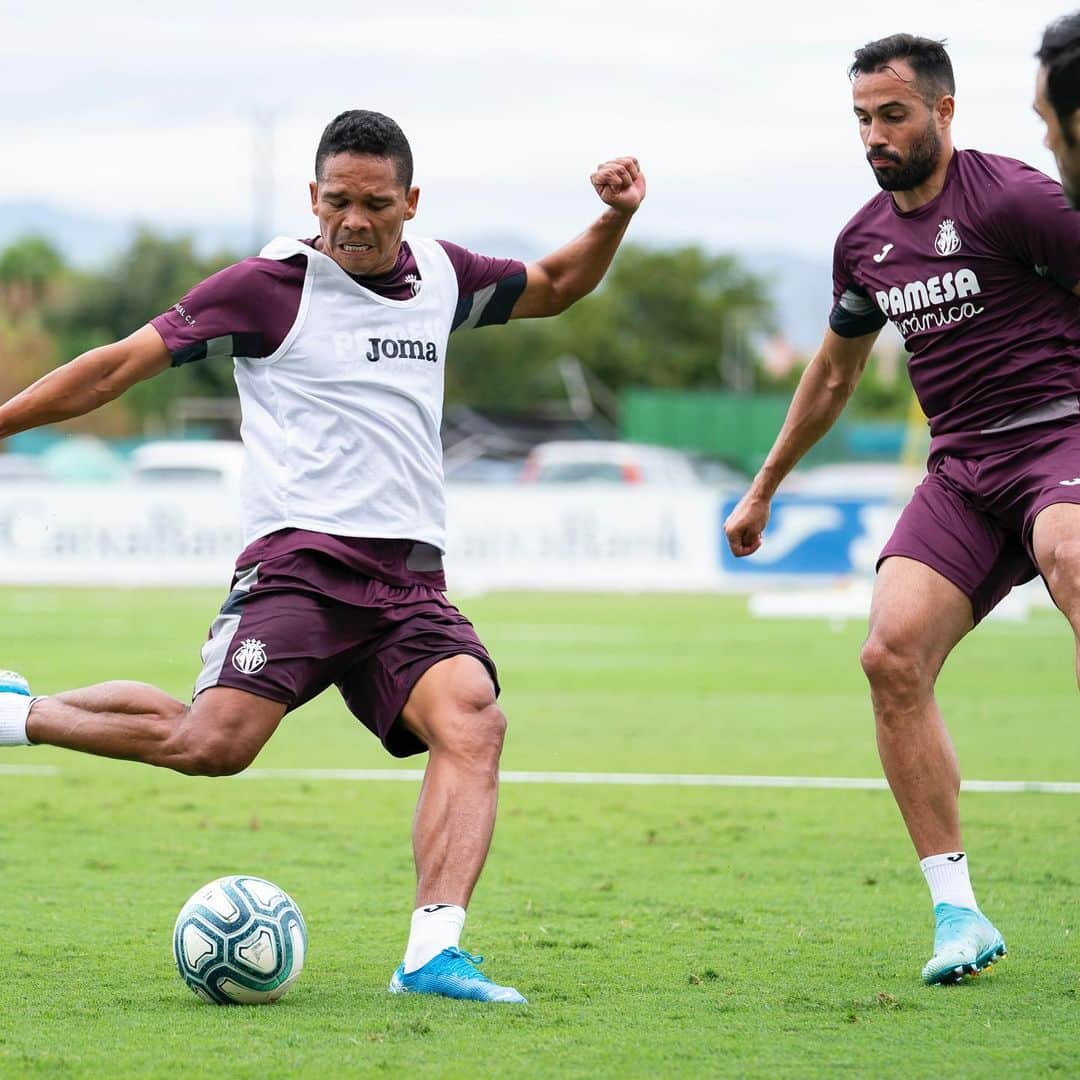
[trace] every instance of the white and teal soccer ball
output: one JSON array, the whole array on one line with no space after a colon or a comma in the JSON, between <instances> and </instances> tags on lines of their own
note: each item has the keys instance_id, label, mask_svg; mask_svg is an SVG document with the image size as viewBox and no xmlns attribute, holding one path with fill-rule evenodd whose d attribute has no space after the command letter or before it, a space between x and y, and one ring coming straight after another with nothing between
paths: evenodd
<instances>
[{"instance_id":1,"label":"white and teal soccer ball","mask_svg":"<svg viewBox=\"0 0 1080 1080\"><path fill-rule=\"evenodd\" d=\"M280 998L298 978L304 966L307 944L306 926L300 910L286 892L270 882L257 877L240 875L218 878L197 891L181 909L173 933L173 951L179 973L188 986L204 1001L219 1004L260 1004L273 1002Z\"/></svg>"}]
</instances>

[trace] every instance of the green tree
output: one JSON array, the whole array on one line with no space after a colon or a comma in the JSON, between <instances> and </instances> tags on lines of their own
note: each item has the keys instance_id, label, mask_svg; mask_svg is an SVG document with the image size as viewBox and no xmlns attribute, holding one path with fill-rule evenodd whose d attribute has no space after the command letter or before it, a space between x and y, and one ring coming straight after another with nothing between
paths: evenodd
<instances>
[{"instance_id":1,"label":"green tree","mask_svg":"<svg viewBox=\"0 0 1080 1080\"><path fill-rule=\"evenodd\" d=\"M199 256L190 238L164 238L144 229L138 233L129 247L111 260L102 272L78 274L50 308L48 322L57 337L61 357L68 359L98 345L121 339L174 305L195 284L236 260L226 252L206 258ZM164 377L137 384L123 399L131 410L141 418L166 415L170 402L178 396L220 396L234 393L230 364L191 364Z\"/></svg>"},{"instance_id":2,"label":"green tree","mask_svg":"<svg viewBox=\"0 0 1080 1080\"><path fill-rule=\"evenodd\" d=\"M763 281L746 271L734 255L710 255L697 247L661 250L632 244L623 246L601 288L556 319L515 323L496 334L484 332L454 335L448 369L448 398L484 407L529 408L544 398L562 394L555 361L572 353L614 391L630 386L681 388L721 388L730 381L730 369L724 354L743 356L752 384L754 366L752 339L773 326L772 307Z\"/></svg>"},{"instance_id":3,"label":"green tree","mask_svg":"<svg viewBox=\"0 0 1080 1080\"><path fill-rule=\"evenodd\" d=\"M25 286L36 300L40 300L50 284L59 278L65 268L63 257L52 243L40 235L30 234L16 240L0 253L0 288L7 289L13 286Z\"/></svg>"}]
</instances>

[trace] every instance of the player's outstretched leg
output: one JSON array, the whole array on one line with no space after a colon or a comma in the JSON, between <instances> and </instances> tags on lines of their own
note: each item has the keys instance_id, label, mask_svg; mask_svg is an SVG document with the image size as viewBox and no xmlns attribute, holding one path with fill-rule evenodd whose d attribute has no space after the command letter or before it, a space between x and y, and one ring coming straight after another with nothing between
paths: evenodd
<instances>
[{"instance_id":1,"label":"player's outstretched leg","mask_svg":"<svg viewBox=\"0 0 1080 1080\"><path fill-rule=\"evenodd\" d=\"M1006 955L1006 946L1001 934L979 910L945 903L937 903L934 910L936 924L933 955L923 968L922 977L927 984L959 983L966 976L973 976L990 967L995 960Z\"/></svg>"},{"instance_id":2,"label":"player's outstretched leg","mask_svg":"<svg viewBox=\"0 0 1080 1080\"><path fill-rule=\"evenodd\" d=\"M413 839L417 878L416 905L404 961L394 974L388 987L392 993L423 993L488 1002L525 1003L526 999L514 988L496 985L478 969L483 958L469 955L458 947L468 903L487 856L496 816L499 764L506 722L496 702L493 682L482 662L469 655L457 655L433 665L417 682L402 712L402 721L429 747L429 758L414 820Z\"/></svg>"},{"instance_id":3,"label":"player's outstretched leg","mask_svg":"<svg viewBox=\"0 0 1080 1080\"><path fill-rule=\"evenodd\" d=\"M31 697L26 680L12 672L0 673L0 747L36 744L49 745L111 758L138 761L190 775L218 776L236 773L247 767L276 728L286 710L286 705L227 687L210 687L189 706L148 684L116 681L42 697Z\"/></svg>"}]
</instances>

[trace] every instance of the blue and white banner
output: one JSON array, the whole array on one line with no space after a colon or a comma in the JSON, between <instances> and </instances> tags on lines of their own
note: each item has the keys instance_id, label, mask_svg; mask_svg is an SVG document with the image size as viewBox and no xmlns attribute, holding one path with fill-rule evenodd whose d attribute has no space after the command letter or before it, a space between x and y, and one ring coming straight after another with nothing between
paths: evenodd
<instances>
[{"instance_id":1,"label":"blue and white banner","mask_svg":"<svg viewBox=\"0 0 1080 1080\"><path fill-rule=\"evenodd\" d=\"M724 574L736 577L840 577L872 573L879 553L891 533L901 509L895 501L884 499L851 499L818 497L780 496L773 503L772 514L761 549L752 556L737 558L731 554L721 527L718 538L719 565ZM725 501L720 514L721 523L734 508L736 499Z\"/></svg>"},{"instance_id":2,"label":"blue and white banner","mask_svg":"<svg viewBox=\"0 0 1080 1080\"><path fill-rule=\"evenodd\" d=\"M753 591L765 586L872 576L875 561L899 514L899 504L886 499L778 497L761 551L737 560L729 552L722 525L736 501L705 488L672 489L623 485L511 485L451 486L448 490L448 579L452 591L483 591L491 589L628 591ZM48 484L22 488L0 508L0 584L205 585L226 588L242 543L237 491L225 485L119 483L107 486Z\"/></svg>"}]
</instances>

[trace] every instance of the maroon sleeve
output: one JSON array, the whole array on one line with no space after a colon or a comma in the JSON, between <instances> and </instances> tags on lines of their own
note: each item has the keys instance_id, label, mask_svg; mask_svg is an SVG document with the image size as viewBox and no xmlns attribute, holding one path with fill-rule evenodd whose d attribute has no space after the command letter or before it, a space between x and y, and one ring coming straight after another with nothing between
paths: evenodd
<instances>
[{"instance_id":1,"label":"maroon sleeve","mask_svg":"<svg viewBox=\"0 0 1080 1080\"><path fill-rule=\"evenodd\" d=\"M172 309L150 320L171 353L173 367L203 359L225 359L237 356L259 358L273 355L297 318L307 259L300 254L286 260L249 258L225 268L192 288Z\"/></svg>"},{"instance_id":2,"label":"maroon sleeve","mask_svg":"<svg viewBox=\"0 0 1080 1080\"><path fill-rule=\"evenodd\" d=\"M879 331L887 320L880 308L867 294L864 288L857 283L848 268L845 255L845 238L847 234L847 229L838 236L834 249L833 270L833 306L829 316L829 326L837 335L847 338L855 338Z\"/></svg>"},{"instance_id":3,"label":"maroon sleeve","mask_svg":"<svg viewBox=\"0 0 1080 1080\"><path fill-rule=\"evenodd\" d=\"M998 234L1007 250L1023 263L1070 291L1080 282L1080 214L1071 209L1064 195L1061 185L1034 168L1016 162L1018 166L998 200L993 217Z\"/></svg>"},{"instance_id":4,"label":"maroon sleeve","mask_svg":"<svg viewBox=\"0 0 1080 1080\"><path fill-rule=\"evenodd\" d=\"M458 283L459 299L453 322L452 330L505 323L510 317L513 307L526 285L526 265L519 260L498 258L476 254L456 244L439 240L455 271Z\"/></svg>"}]
</instances>

